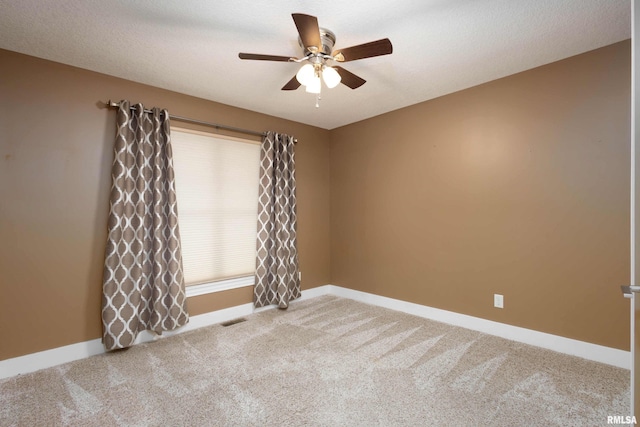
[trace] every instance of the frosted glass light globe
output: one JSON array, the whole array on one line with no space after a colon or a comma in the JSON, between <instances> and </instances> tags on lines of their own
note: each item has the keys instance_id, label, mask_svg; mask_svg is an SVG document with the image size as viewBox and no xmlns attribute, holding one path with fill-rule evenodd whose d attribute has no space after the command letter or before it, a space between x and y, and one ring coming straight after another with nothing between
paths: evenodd
<instances>
[{"instance_id":1,"label":"frosted glass light globe","mask_svg":"<svg viewBox=\"0 0 640 427\"><path fill-rule=\"evenodd\" d=\"M311 80L306 86L306 92L310 93L319 94L321 91L321 81L319 76L314 76Z\"/></svg>"},{"instance_id":2,"label":"frosted glass light globe","mask_svg":"<svg viewBox=\"0 0 640 427\"><path fill-rule=\"evenodd\" d=\"M304 64L296 74L296 78L300 84L307 86L314 78L314 69L313 65L309 64Z\"/></svg>"},{"instance_id":3,"label":"frosted glass light globe","mask_svg":"<svg viewBox=\"0 0 640 427\"><path fill-rule=\"evenodd\" d=\"M341 81L341 77L339 73L335 69L331 67L324 67L322 72L324 81L328 88L333 88L337 86Z\"/></svg>"}]
</instances>

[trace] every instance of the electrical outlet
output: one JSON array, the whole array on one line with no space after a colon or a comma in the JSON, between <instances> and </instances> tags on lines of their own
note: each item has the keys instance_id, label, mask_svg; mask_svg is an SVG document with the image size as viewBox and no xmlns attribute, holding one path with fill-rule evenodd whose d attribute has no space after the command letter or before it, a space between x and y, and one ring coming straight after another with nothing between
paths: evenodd
<instances>
[{"instance_id":1,"label":"electrical outlet","mask_svg":"<svg viewBox=\"0 0 640 427\"><path fill-rule=\"evenodd\" d=\"M300 271L298 275L299 277L299 281L301 281L301 273Z\"/></svg>"},{"instance_id":2,"label":"electrical outlet","mask_svg":"<svg viewBox=\"0 0 640 427\"><path fill-rule=\"evenodd\" d=\"M504 308L504 299L503 295L498 294L494 294L494 307L499 308Z\"/></svg>"}]
</instances>

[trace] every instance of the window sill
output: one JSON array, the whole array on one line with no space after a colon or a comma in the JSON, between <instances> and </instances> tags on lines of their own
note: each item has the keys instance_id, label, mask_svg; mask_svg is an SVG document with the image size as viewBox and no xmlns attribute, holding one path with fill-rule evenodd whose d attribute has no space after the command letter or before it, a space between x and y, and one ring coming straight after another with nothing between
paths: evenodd
<instances>
[{"instance_id":1,"label":"window sill","mask_svg":"<svg viewBox=\"0 0 640 427\"><path fill-rule=\"evenodd\" d=\"M202 295L219 292L245 287L252 286L254 285L254 275L212 282L196 285L186 286L186 294L187 298Z\"/></svg>"}]
</instances>

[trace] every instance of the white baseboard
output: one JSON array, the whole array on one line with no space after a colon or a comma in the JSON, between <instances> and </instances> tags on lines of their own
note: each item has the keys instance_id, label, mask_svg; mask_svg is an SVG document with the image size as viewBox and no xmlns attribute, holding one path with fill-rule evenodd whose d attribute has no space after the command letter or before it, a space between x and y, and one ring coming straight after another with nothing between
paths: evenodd
<instances>
[{"instance_id":1,"label":"white baseboard","mask_svg":"<svg viewBox=\"0 0 640 427\"><path fill-rule=\"evenodd\" d=\"M333 295L358 301L477 331L579 357L627 369L631 366L630 352L589 343L465 315L448 311L332 285L326 285L302 291L302 297L297 302L324 295ZM0 362L0 379L27 373L95 355L105 353L104 348L100 339L96 339L1 361ZM263 311L276 308L270 305L256 310L251 302L237 306L191 317L189 323L183 327L159 336L146 331L139 334L135 344L156 340Z\"/></svg>"},{"instance_id":2,"label":"white baseboard","mask_svg":"<svg viewBox=\"0 0 640 427\"><path fill-rule=\"evenodd\" d=\"M325 295L332 294L331 290L336 287L330 285L325 285L317 287L302 291L302 297L293 302L314 298Z\"/></svg>"},{"instance_id":3,"label":"white baseboard","mask_svg":"<svg viewBox=\"0 0 640 427\"><path fill-rule=\"evenodd\" d=\"M630 352L563 337L515 326L466 315L399 300L336 286L330 285L329 294L351 299L365 303L378 306L469 329L566 354L626 369L631 369L631 359Z\"/></svg>"},{"instance_id":4,"label":"white baseboard","mask_svg":"<svg viewBox=\"0 0 640 427\"><path fill-rule=\"evenodd\" d=\"M100 338L56 348L10 359L0 361L0 379L6 378L43 369L76 360L85 358L106 352Z\"/></svg>"}]
</instances>

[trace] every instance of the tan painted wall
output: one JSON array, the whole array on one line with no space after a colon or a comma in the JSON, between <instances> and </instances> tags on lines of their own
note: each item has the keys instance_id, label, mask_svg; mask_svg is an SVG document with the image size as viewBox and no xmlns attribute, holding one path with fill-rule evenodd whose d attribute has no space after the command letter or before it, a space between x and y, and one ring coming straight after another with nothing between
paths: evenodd
<instances>
[{"instance_id":1,"label":"tan painted wall","mask_svg":"<svg viewBox=\"0 0 640 427\"><path fill-rule=\"evenodd\" d=\"M332 284L616 348L629 349L629 301L622 298L619 286L629 281L630 105L630 42L627 41L331 131L331 276ZM493 309L493 293L504 294L505 309Z\"/></svg>"},{"instance_id":2,"label":"tan painted wall","mask_svg":"<svg viewBox=\"0 0 640 427\"><path fill-rule=\"evenodd\" d=\"M613 347L628 349L628 301L621 298L618 286L629 281L629 166L630 42L623 42L609 47L328 132L301 124L6 51L0 50L0 310L0 360L100 337L100 296L115 119L115 110L100 108L100 100L124 98L150 106L163 106L174 114L258 130L271 129L297 135L300 255L304 289L329 283ZM250 302L250 288L188 299L192 315ZM505 294L504 310L492 308L492 293Z\"/></svg>"},{"instance_id":3,"label":"tan painted wall","mask_svg":"<svg viewBox=\"0 0 640 427\"><path fill-rule=\"evenodd\" d=\"M51 62L0 50L0 192L0 360L101 337L100 301L113 140L115 136L115 110L100 108L99 101L123 99L166 108L173 114L261 131L274 130L295 135L300 141L297 147L300 264L303 275L302 287L306 289L329 283L330 270L329 261L329 131ZM223 293L191 298L187 301L192 315L251 302L251 289L241 289Z\"/></svg>"}]
</instances>

